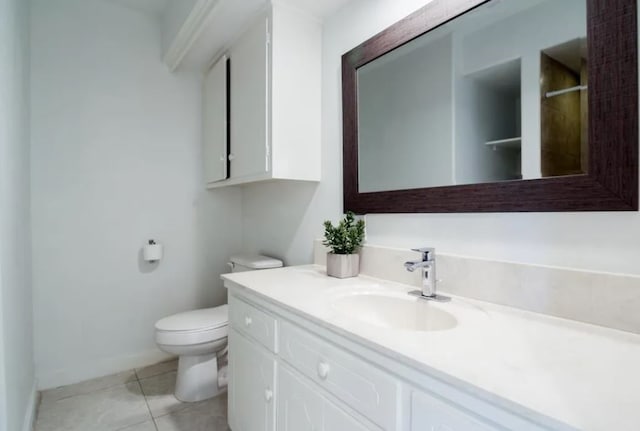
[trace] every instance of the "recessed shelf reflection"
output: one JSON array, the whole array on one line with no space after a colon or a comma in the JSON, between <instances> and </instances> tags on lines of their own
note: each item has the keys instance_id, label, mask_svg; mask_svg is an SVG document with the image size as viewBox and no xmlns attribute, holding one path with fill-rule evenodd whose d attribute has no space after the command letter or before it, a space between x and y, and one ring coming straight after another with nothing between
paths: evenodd
<instances>
[{"instance_id":1,"label":"recessed shelf reflection","mask_svg":"<svg viewBox=\"0 0 640 431\"><path fill-rule=\"evenodd\" d=\"M489 141L486 142L485 145L492 146L493 150L497 150L498 148L503 149L521 149L521 137L515 137L511 138Z\"/></svg>"}]
</instances>

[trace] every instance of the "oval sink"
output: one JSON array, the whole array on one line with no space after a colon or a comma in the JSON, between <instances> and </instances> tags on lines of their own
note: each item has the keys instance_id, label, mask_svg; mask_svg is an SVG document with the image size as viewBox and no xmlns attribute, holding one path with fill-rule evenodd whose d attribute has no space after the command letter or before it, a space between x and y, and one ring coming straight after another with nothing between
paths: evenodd
<instances>
[{"instance_id":1,"label":"oval sink","mask_svg":"<svg viewBox=\"0 0 640 431\"><path fill-rule=\"evenodd\" d=\"M409 331L440 331L454 328L458 322L454 316L431 302L411 296L399 296L376 293L360 293L345 296L335 299L332 303L333 309L346 316L379 327Z\"/></svg>"}]
</instances>

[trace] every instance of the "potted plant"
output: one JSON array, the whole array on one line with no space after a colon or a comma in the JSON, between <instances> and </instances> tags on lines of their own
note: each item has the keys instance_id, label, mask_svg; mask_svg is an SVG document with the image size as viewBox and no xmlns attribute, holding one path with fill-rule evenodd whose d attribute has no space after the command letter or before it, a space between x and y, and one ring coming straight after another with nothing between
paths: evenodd
<instances>
[{"instance_id":1,"label":"potted plant","mask_svg":"<svg viewBox=\"0 0 640 431\"><path fill-rule=\"evenodd\" d=\"M339 278L345 278L358 276L359 270L359 255L357 254L363 243L365 234L365 224L363 220L355 220L355 216L353 212L348 212L335 228L329 220L325 221L324 224L325 231L323 244L332 250L327 255L327 275Z\"/></svg>"}]
</instances>

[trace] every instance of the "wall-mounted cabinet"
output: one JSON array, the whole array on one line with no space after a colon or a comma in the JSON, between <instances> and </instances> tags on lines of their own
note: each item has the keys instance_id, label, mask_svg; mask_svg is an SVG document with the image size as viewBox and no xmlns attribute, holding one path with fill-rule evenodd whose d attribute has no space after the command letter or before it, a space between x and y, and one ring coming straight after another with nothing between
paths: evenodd
<instances>
[{"instance_id":1,"label":"wall-mounted cabinet","mask_svg":"<svg viewBox=\"0 0 640 431\"><path fill-rule=\"evenodd\" d=\"M229 48L230 66L229 131L230 135L229 170L228 179L206 183L209 188L271 180L289 180L320 181L321 77L321 23L312 16L280 4L274 4Z\"/></svg>"},{"instance_id":2,"label":"wall-mounted cabinet","mask_svg":"<svg viewBox=\"0 0 640 431\"><path fill-rule=\"evenodd\" d=\"M228 120L229 94L228 84L229 78L230 62L226 55L217 61L205 75L203 89L203 153L205 182L209 184L227 179L229 174L229 124Z\"/></svg>"},{"instance_id":3,"label":"wall-mounted cabinet","mask_svg":"<svg viewBox=\"0 0 640 431\"><path fill-rule=\"evenodd\" d=\"M260 12L264 10L266 4L265 0L169 0L162 15L161 28L163 59L168 68L173 72L178 69L185 69L199 71L205 71L210 65L213 56L228 49L230 42L238 38L241 33L246 29Z\"/></svg>"}]
</instances>

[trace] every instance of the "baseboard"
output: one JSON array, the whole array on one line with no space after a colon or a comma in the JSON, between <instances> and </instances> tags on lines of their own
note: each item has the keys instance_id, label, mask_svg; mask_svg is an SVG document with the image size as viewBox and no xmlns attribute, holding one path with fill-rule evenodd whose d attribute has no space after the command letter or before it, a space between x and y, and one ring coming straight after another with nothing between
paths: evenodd
<instances>
[{"instance_id":1,"label":"baseboard","mask_svg":"<svg viewBox=\"0 0 640 431\"><path fill-rule=\"evenodd\" d=\"M43 390L68 385L133 369L157 363L173 357L157 349L147 351L134 354L97 360L92 360L85 364L71 364L68 368L53 370L41 370L38 376L38 389Z\"/></svg>"},{"instance_id":2,"label":"baseboard","mask_svg":"<svg viewBox=\"0 0 640 431\"><path fill-rule=\"evenodd\" d=\"M22 431L33 431L35 423L39 401L39 393L37 390L37 386L36 382L34 382L25 413L23 424Z\"/></svg>"}]
</instances>

